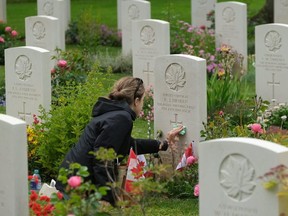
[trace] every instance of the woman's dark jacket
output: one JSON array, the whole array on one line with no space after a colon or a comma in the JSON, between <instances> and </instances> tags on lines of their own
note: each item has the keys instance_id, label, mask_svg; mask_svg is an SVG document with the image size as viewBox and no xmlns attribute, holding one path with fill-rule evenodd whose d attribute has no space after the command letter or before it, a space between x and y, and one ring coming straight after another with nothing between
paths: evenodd
<instances>
[{"instance_id":1,"label":"woman's dark jacket","mask_svg":"<svg viewBox=\"0 0 288 216\"><path fill-rule=\"evenodd\" d=\"M98 160L96 160L94 155L90 152L96 152L100 147L113 148L117 155L128 156L131 147L133 148L136 154L157 153L159 150L160 141L149 139L133 139L131 136L133 125L133 121L135 120L136 116L135 112L131 109L127 102L123 101L115 101L100 97L94 106L92 113L92 119L85 128L77 144L72 147L66 155L64 160L60 167L69 168L69 163L78 163L83 166L87 166L90 174L88 180L98 186L105 186L109 181L106 170L102 163ZM115 203L112 193L108 191L108 195L103 198L105 200L113 204ZM64 191L63 185L57 181L56 188L61 191ZM116 178L111 169L110 174Z\"/></svg>"}]
</instances>

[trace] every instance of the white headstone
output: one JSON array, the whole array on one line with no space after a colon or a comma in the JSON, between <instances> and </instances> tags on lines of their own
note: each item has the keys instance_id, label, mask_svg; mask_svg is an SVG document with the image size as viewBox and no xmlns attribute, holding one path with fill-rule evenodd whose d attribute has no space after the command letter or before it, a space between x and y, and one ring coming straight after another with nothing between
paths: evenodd
<instances>
[{"instance_id":1,"label":"white headstone","mask_svg":"<svg viewBox=\"0 0 288 216\"><path fill-rule=\"evenodd\" d=\"M274 0L274 23L279 23L288 24L288 1L286 0Z\"/></svg>"},{"instance_id":2,"label":"white headstone","mask_svg":"<svg viewBox=\"0 0 288 216\"><path fill-rule=\"evenodd\" d=\"M121 6L122 26L122 54L125 55L131 55L132 49L132 21L144 19L150 19L151 15L151 13L150 2L141 0L126 0L121 3L122 7Z\"/></svg>"},{"instance_id":3,"label":"white headstone","mask_svg":"<svg viewBox=\"0 0 288 216\"><path fill-rule=\"evenodd\" d=\"M287 103L288 101L287 87L288 83L288 58L287 54L288 46L287 40L288 34L288 24L266 24L264 25L256 26L255 35L255 52L256 74L256 92L257 96L261 96L264 100L273 101L277 103Z\"/></svg>"},{"instance_id":4,"label":"white headstone","mask_svg":"<svg viewBox=\"0 0 288 216\"><path fill-rule=\"evenodd\" d=\"M192 25L195 26L200 26L204 25L208 27L210 27L212 23L210 23L212 22L207 20L207 14L211 13L210 12L215 10L215 6L216 0L191 0L192 14Z\"/></svg>"},{"instance_id":5,"label":"white headstone","mask_svg":"<svg viewBox=\"0 0 288 216\"><path fill-rule=\"evenodd\" d=\"M244 74L247 70L247 48L248 50L247 43L247 5L243 3L237 2L225 2L221 3L216 3L215 18L215 27L216 43L216 47L220 47L223 44L229 45L240 54L244 56L243 64Z\"/></svg>"},{"instance_id":6,"label":"white headstone","mask_svg":"<svg viewBox=\"0 0 288 216\"><path fill-rule=\"evenodd\" d=\"M62 31L63 29L63 33L65 36L65 31L68 29L70 20L69 20L71 15L68 14L70 9L70 0L37 0L37 11L38 11L37 15L41 15L52 16L57 18L60 20Z\"/></svg>"},{"instance_id":7,"label":"white headstone","mask_svg":"<svg viewBox=\"0 0 288 216\"><path fill-rule=\"evenodd\" d=\"M29 216L28 205L28 167L27 148L27 144L26 123L19 119L6 115L0 114L0 171L1 175L0 182L0 215L19 216Z\"/></svg>"},{"instance_id":8,"label":"white headstone","mask_svg":"<svg viewBox=\"0 0 288 216\"><path fill-rule=\"evenodd\" d=\"M41 48L49 50L52 54L56 55L56 53L55 49L58 48L62 50L65 50L65 43L63 43L65 40L64 35L62 31L60 22L58 18L50 16L40 15L41 16L36 16L26 17L25 20L25 32L26 46L30 46L41 47Z\"/></svg>"},{"instance_id":9,"label":"white headstone","mask_svg":"<svg viewBox=\"0 0 288 216\"><path fill-rule=\"evenodd\" d=\"M158 56L170 54L170 40L169 23L165 21L152 19L148 19L144 20L132 21L132 36L133 70L133 76L136 77L142 78L145 84L154 86L154 58Z\"/></svg>"},{"instance_id":10,"label":"white headstone","mask_svg":"<svg viewBox=\"0 0 288 216\"><path fill-rule=\"evenodd\" d=\"M6 0L0 0L0 24L1 22L1 21L5 23L7 22L6 11Z\"/></svg>"},{"instance_id":11,"label":"white headstone","mask_svg":"<svg viewBox=\"0 0 288 216\"><path fill-rule=\"evenodd\" d=\"M122 2L127 0L117 0L117 26L118 30L121 30L122 28L122 17L121 12L123 5L122 7Z\"/></svg>"},{"instance_id":12,"label":"white headstone","mask_svg":"<svg viewBox=\"0 0 288 216\"><path fill-rule=\"evenodd\" d=\"M33 121L33 114L39 115L39 107L40 105L47 110L50 110L51 100L51 88L50 57L50 51L41 48L25 46L21 47L10 48L5 50L5 77L6 99L6 114L25 120L30 125Z\"/></svg>"},{"instance_id":13,"label":"white headstone","mask_svg":"<svg viewBox=\"0 0 288 216\"><path fill-rule=\"evenodd\" d=\"M283 164L288 165L288 149L283 146L266 141L250 138L228 138L224 139L220 139L199 143L199 164L200 200L200 216L206 216L210 215L221 216L231 215L260 216L280 216L278 202L278 198L276 194L263 188L262 183L258 178L268 171L273 167Z\"/></svg>"},{"instance_id":14,"label":"white headstone","mask_svg":"<svg viewBox=\"0 0 288 216\"><path fill-rule=\"evenodd\" d=\"M181 124L185 126L187 130L186 134L180 137L178 148L178 150L175 155L174 165L179 162L180 157L182 157L184 149L187 146L194 140L195 144L193 147L195 153L197 154L197 146L200 141L200 132L203 128L203 122L206 122L207 116L206 64L206 60L198 57L180 54L178 55L170 55L158 57L156 58L155 63L155 83L157 83L154 88L154 130L156 135L157 131L160 130L164 133L162 139L165 139L165 135L173 128L175 124ZM171 163L171 156L169 152L161 152L164 163Z\"/></svg>"}]
</instances>

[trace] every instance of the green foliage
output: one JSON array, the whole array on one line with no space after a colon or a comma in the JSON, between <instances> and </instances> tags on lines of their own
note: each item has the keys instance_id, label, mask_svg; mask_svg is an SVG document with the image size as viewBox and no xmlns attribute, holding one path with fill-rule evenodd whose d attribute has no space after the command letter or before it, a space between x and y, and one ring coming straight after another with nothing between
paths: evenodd
<instances>
[{"instance_id":1,"label":"green foliage","mask_svg":"<svg viewBox=\"0 0 288 216\"><path fill-rule=\"evenodd\" d=\"M91 7L90 9L84 10L78 18L78 20L73 22L69 25L69 29L67 30L66 35L67 42L75 43L79 43L79 44L87 49L95 49L98 45L109 46L113 46L120 47L121 45L122 36L120 32L103 24L99 24L98 20L94 18L93 13Z\"/></svg>"},{"instance_id":2,"label":"green foliage","mask_svg":"<svg viewBox=\"0 0 288 216\"><path fill-rule=\"evenodd\" d=\"M253 96L255 97L250 97L243 100L237 101L233 103L229 104L224 108L223 109L224 113L229 113L231 121L232 124L236 126L236 125L240 125L241 126L250 124L255 122L267 109L269 105L269 101L263 101L261 97L257 99L257 96Z\"/></svg>"},{"instance_id":3,"label":"green foliage","mask_svg":"<svg viewBox=\"0 0 288 216\"><path fill-rule=\"evenodd\" d=\"M54 210L55 215L69 215L69 214L85 216L94 215L111 215L101 211L101 205L99 201L101 200L102 196L107 194L108 187L102 187L96 188L96 186L90 182L83 182L83 179L89 175L88 168L76 163L72 163L68 169L61 168L59 172L58 181L61 181L66 187L65 193L71 198L69 199L65 199L59 200L56 194L53 194L51 201L54 205L55 209ZM76 177L74 176L81 177L82 181L80 185L76 187L70 186L68 181L70 177Z\"/></svg>"},{"instance_id":4,"label":"green foliage","mask_svg":"<svg viewBox=\"0 0 288 216\"><path fill-rule=\"evenodd\" d=\"M95 55L95 60L99 65L102 69L111 68L112 73L128 73L132 74L132 56L130 55L124 56L120 53L119 53L115 56L113 56L106 52L107 53L97 53L97 55Z\"/></svg>"},{"instance_id":5,"label":"green foliage","mask_svg":"<svg viewBox=\"0 0 288 216\"><path fill-rule=\"evenodd\" d=\"M86 79L88 72L92 70L93 66L94 66L91 54L85 49L80 49L82 50L65 51L57 50L57 55L52 57L57 62L53 69L51 71L51 79L52 89L59 85L64 86L69 82L70 86L72 82L76 85L80 83L83 83ZM53 96L54 98L55 96L55 91L52 92Z\"/></svg>"},{"instance_id":6,"label":"green foliage","mask_svg":"<svg viewBox=\"0 0 288 216\"><path fill-rule=\"evenodd\" d=\"M280 106L275 106L272 108L273 109L267 110L266 115L268 115L268 120L267 125L269 126L273 125L274 126L278 126L282 129L288 129L288 122L287 118L288 114L288 107L287 105L284 105Z\"/></svg>"},{"instance_id":7,"label":"green foliage","mask_svg":"<svg viewBox=\"0 0 288 216\"><path fill-rule=\"evenodd\" d=\"M76 143L86 124L89 122L93 105L99 96L103 96L107 91L107 87L103 83L110 79L109 74L98 73L99 69L96 69L88 74L87 80L84 84L80 84L76 86L74 84L70 85L68 84L64 87L59 86L57 91L58 95L58 98L52 106L50 111L42 110L39 119L41 120L41 124L34 128L37 130L40 145L37 153L40 159L39 161L45 169L45 172L52 177L57 176L58 168L66 153L72 145Z\"/></svg>"},{"instance_id":8,"label":"green foliage","mask_svg":"<svg viewBox=\"0 0 288 216\"><path fill-rule=\"evenodd\" d=\"M171 53L187 53L191 55L197 56L201 56L201 52L210 53L215 53L215 39L214 30L208 28L204 26L196 27L186 22L182 21L176 21L178 22L173 25L173 27L171 31Z\"/></svg>"},{"instance_id":9,"label":"green foliage","mask_svg":"<svg viewBox=\"0 0 288 216\"><path fill-rule=\"evenodd\" d=\"M178 198L199 198L195 196L194 195L194 187L199 183L198 174L198 163L194 163L190 165L185 167L182 171L176 171L170 180L169 179L165 186L166 192L166 193L169 197Z\"/></svg>"},{"instance_id":10,"label":"green foliage","mask_svg":"<svg viewBox=\"0 0 288 216\"><path fill-rule=\"evenodd\" d=\"M76 21L73 21L69 23L69 27L67 31L66 29L65 36L65 42L68 44L78 44L79 42L79 32L78 25Z\"/></svg>"},{"instance_id":11,"label":"green foliage","mask_svg":"<svg viewBox=\"0 0 288 216\"><path fill-rule=\"evenodd\" d=\"M20 40L18 32L5 24L4 24L0 22L0 65L4 65L5 61L4 55L4 51L5 49L17 46L20 44Z\"/></svg>"},{"instance_id":12,"label":"green foliage","mask_svg":"<svg viewBox=\"0 0 288 216\"><path fill-rule=\"evenodd\" d=\"M207 80L207 106L208 114L211 115L216 111L219 110L224 109L227 105L232 104L245 99L249 96L249 88L247 84L247 83L236 77L230 77L230 75L225 74L221 79L217 73L214 73L211 77L211 78Z\"/></svg>"}]
</instances>

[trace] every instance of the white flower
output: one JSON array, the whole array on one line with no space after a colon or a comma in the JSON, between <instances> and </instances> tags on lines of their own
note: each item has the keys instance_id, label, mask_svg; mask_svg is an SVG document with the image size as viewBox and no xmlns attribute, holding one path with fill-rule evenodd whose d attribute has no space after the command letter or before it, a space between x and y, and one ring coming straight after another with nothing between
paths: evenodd
<instances>
[{"instance_id":1,"label":"white flower","mask_svg":"<svg viewBox=\"0 0 288 216\"><path fill-rule=\"evenodd\" d=\"M284 115L280 117L282 118L281 119L284 121L288 118L286 117L288 116Z\"/></svg>"},{"instance_id":2,"label":"white flower","mask_svg":"<svg viewBox=\"0 0 288 216\"><path fill-rule=\"evenodd\" d=\"M257 122L262 123L263 121L263 117L259 116L257 118Z\"/></svg>"},{"instance_id":3,"label":"white flower","mask_svg":"<svg viewBox=\"0 0 288 216\"><path fill-rule=\"evenodd\" d=\"M272 114L272 113L268 111L266 112L265 112L264 116L265 114L265 118L269 118Z\"/></svg>"}]
</instances>

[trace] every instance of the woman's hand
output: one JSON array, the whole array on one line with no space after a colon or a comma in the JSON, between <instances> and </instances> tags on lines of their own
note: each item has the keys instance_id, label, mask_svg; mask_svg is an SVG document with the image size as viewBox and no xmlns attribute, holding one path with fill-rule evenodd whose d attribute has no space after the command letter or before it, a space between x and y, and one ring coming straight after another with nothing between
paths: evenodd
<instances>
[{"instance_id":1,"label":"woman's hand","mask_svg":"<svg viewBox=\"0 0 288 216\"><path fill-rule=\"evenodd\" d=\"M182 129L183 131L184 126L182 125L180 125L176 128L174 128L168 132L166 136L166 140L167 140L169 145L173 152L174 151L176 150L176 144L175 146L176 142L180 139L179 138L178 136L181 131Z\"/></svg>"}]
</instances>

